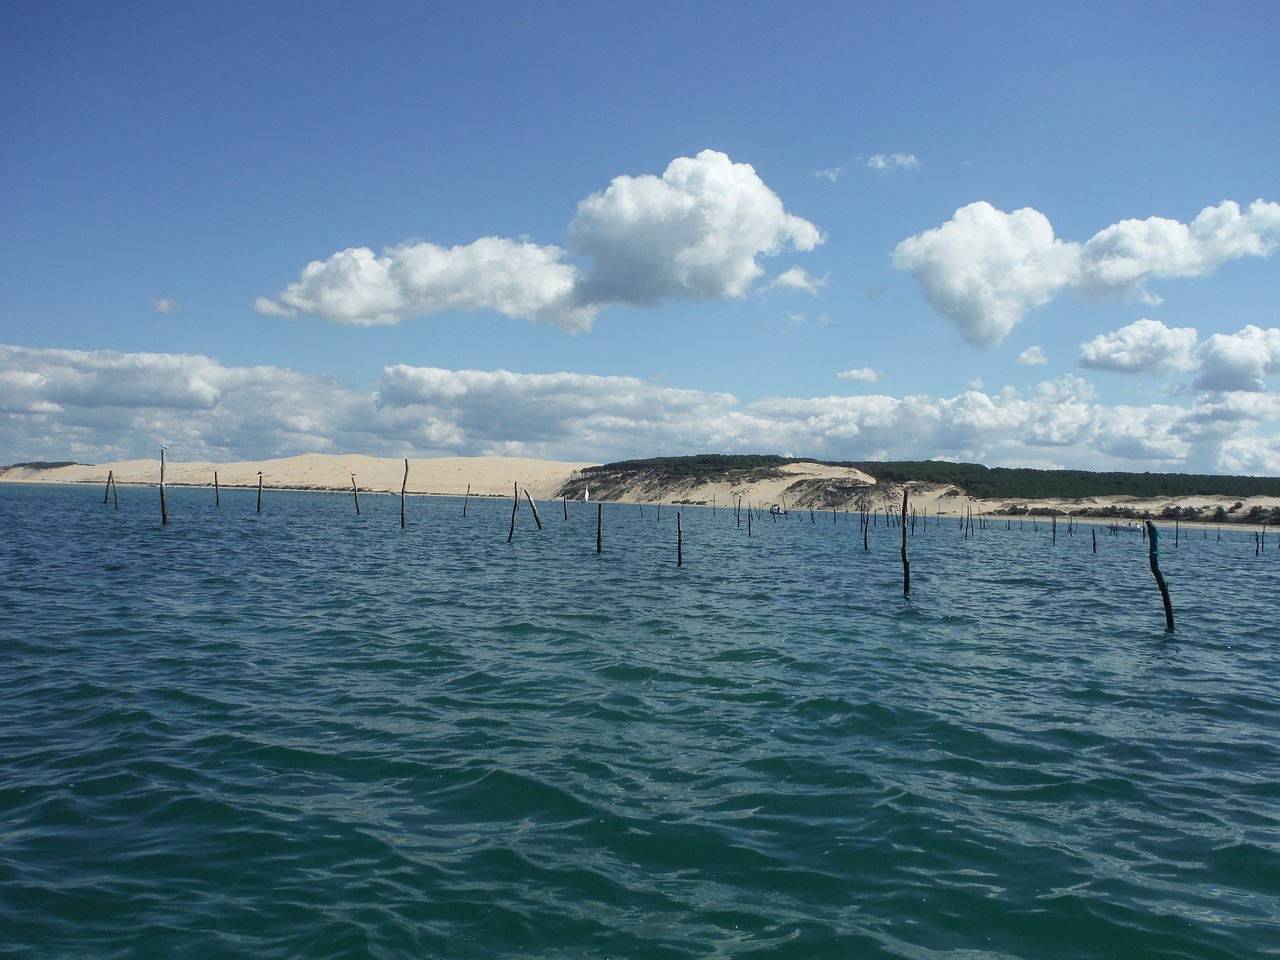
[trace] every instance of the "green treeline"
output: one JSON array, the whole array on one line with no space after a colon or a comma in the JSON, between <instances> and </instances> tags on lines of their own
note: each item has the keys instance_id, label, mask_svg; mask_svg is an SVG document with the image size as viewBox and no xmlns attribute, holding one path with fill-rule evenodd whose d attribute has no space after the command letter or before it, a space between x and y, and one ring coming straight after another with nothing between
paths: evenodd
<instances>
[{"instance_id":1,"label":"green treeline","mask_svg":"<svg viewBox=\"0 0 1280 960\"><path fill-rule=\"evenodd\" d=\"M1162 473L1100 472L1073 470L1043 470L1024 468L989 468L979 464L960 464L929 461L904 461L900 462L855 462L842 465L855 467L881 480L898 483L912 481L954 485L976 499L1029 499L1052 498L1071 499L1102 496L1127 496L1150 498L1218 495L1242 498L1280 495L1280 478Z\"/></svg>"},{"instance_id":2,"label":"green treeline","mask_svg":"<svg viewBox=\"0 0 1280 960\"><path fill-rule=\"evenodd\" d=\"M618 462L584 470L583 475L641 473L673 477L713 480L722 477L771 471L789 463L806 462L859 469L880 481L892 483L916 482L941 485L953 485L976 499L1072 499L1102 496L1127 496L1149 498L1221 495L1244 499L1253 496L1280 496L1280 478L1194 474L1110 472L991 467L977 464L930 461L815 461L810 458L792 458L770 455L739 455L707 454L683 457L663 457Z\"/></svg>"}]
</instances>

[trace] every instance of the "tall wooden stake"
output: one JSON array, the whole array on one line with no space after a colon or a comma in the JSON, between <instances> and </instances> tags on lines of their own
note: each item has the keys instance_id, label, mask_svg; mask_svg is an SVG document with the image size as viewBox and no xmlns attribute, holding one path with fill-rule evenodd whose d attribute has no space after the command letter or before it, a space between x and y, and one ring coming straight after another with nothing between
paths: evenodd
<instances>
[{"instance_id":1,"label":"tall wooden stake","mask_svg":"<svg viewBox=\"0 0 1280 960\"><path fill-rule=\"evenodd\" d=\"M909 597L910 587L910 567L907 548L907 541L908 491L905 484L903 488L902 518L901 559L903 568L903 592L904 598Z\"/></svg>"},{"instance_id":2,"label":"tall wooden stake","mask_svg":"<svg viewBox=\"0 0 1280 960\"><path fill-rule=\"evenodd\" d=\"M596 548L597 554L602 554L602 503L597 502L597 527Z\"/></svg>"},{"instance_id":3,"label":"tall wooden stake","mask_svg":"<svg viewBox=\"0 0 1280 960\"><path fill-rule=\"evenodd\" d=\"M167 503L165 482L166 460L165 448L162 445L160 463L160 496L162 511L162 525L167 525L169 521L167 507Z\"/></svg>"},{"instance_id":4,"label":"tall wooden stake","mask_svg":"<svg viewBox=\"0 0 1280 960\"><path fill-rule=\"evenodd\" d=\"M218 475L218 471L214 470L215 492L215 506L220 508L220 488Z\"/></svg>"},{"instance_id":5,"label":"tall wooden stake","mask_svg":"<svg viewBox=\"0 0 1280 960\"><path fill-rule=\"evenodd\" d=\"M467 509L469 500L470 490L470 484L468 484L465 497L464 496L463 515L465 518L467 515Z\"/></svg>"},{"instance_id":6,"label":"tall wooden stake","mask_svg":"<svg viewBox=\"0 0 1280 960\"><path fill-rule=\"evenodd\" d=\"M107 504L109 499L113 481L113 471L109 470L108 476L105 487L103 505Z\"/></svg>"},{"instance_id":7,"label":"tall wooden stake","mask_svg":"<svg viewBox=\"0 0 1280 960\"><path fill-rule=\"evenodd\" d=\"M526 488L525 495L531 508L538 530L542 530L543 528L534 501Z\"/></svg>"},{"instance_id":8,"label":"tall wooden stake","mask_svg":"<svg viewBox=\"0 0 1280 960\"><path fill-rule=\"evenodd\" d=\"M406 499L407 479L409 471L409 462L406 457L405 462L405 469L402 481L401 500L401 524L403 530L406 526Z\"/></svg>"},{"instance_id":9,"label":"tall wooden stake","mask_svg":"<svg viewBox=\"0 0 1280 960\"><path fill-rule=\"evenodd\" d=\"M516 516L519 505L519 498L518 483L513 482L514 498L508 542L512 542L516 524Z\"/></svg>"},{"instance_id":10,"label":"tall wooden stake","mask_svg":"<svg viewBox=\"0 0 1280 960\"><path fill-rule=\"evenodd\" d=\"M682 547L681 512L677 511L677 565L681 567L683 562Z\"/></svg>"},{"instance_id":11,"label":"tall wooden stake","mask_svg":"<svg viewBox=\"0 0 1280 960\"><path fill-rule=\"evenodd\" d=\"M1174 616L1167 585L1158 566L1158 549L1159 533L1152 521L1146 520L1145 526L1149 542L1149 561L1151 570L1155 578L1160 591L1164 608L1166 621L1166 632L1174 632Z\"/></svg>"},{"instance_id":12,"label":"tall wooden stake","mask_svg":"<svg viewBox=\"0 0 1280 960\"><path fill-rule=\"evenodd\" d=\"M353 472L351 476L355 506L355 510L358 517L361 513L358 496L358 488L356 484L355 474Z\"/></svg>"},{"instance_id":13,"label":"tall wooden stake","mask_svg":"<svg viewBox=\"0 0 1280 960\"><path fill-rule=\"evenodd\" d=\"M258 471L257 505L257 513L260 514L262 505L263 479L263 471Z\"/></svg>"}]
</instances>

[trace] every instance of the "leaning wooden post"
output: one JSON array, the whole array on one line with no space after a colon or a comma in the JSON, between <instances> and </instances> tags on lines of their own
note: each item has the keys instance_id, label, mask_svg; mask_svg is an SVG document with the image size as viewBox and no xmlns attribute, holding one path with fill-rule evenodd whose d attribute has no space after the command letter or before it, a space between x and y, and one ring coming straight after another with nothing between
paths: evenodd
<instances>
[{"instance_id":1,"label":"leaning wooden post","mask_svg":"<svg viewBox=\"0 0 1280 960\"><path fill-rule=\"evenodd\" d=\"M118 495L118 486L112 477L111 483L111 487L114 499L114 507L117 512L119 508Z\"/></svg>"},{"instance_id":2,"label":"leaning wooden post","mask_svg":"<svg viewBox=\"0 0 1280 960\"><path fill-rule=\"evenodd\" d=\"M220 488L218 475L218 471L214 470L215 496L215 506L220 508Z\"/></svg>"},{"instance_id":3,"label":"leaning wooden post","mask_svg":"<svg viewBox=\"0 0 1280 960\"><path fill-rule=\"evenodd\" d=\"M361 514L358 496L358 487L357 487L354 472L351 476L355 506L355 511L358 516Z\"/></svg>"},{"instance_id":4,"label":"leaning wooden post","mask_svg":"<svg viewBox=\"0 0 1280 960\"><path fill-rule=\"evenodd\" d=\"M109 499L113 481L113 471L109 470L108 477L106 481L106 487L104 493L103 505L107 504Z\"/></svg>"},{"instance_id":5,"label":"leaning wooden post","mask_svg":"<svg viewBox=\"0 0 1280 960\"><path fill-rule=\"evenodd\" d=\"M257 502L257 513L260 514L262 505L263 477L263 471L259 470L258 475Z\"/></svg>"},{"instance_id":6,"label":"leaning wooden post","mask_svg":"<svg viewBox=\"0 0 1280 960\"><path fill-rule=\"evenodd\" d=\"M514 494L514 498L508 542L512 542L516 524L516 516L519 505L519 500L518 483L513 482Z\"/></svg>"},{"instance_id":7,"label":"leaning wooden post","mask_svg":"<svg viewBox=\"0 0 1280 960\"><path fill-rule=\"evenodd\" d=\"M406 499L407 479L409 471L409 462L406 457L405 462L405 469L402 481L401 500L401 522L402 530L406 525Z\"/></svg>"},{"instance_id":8,"label":"leaning wooden post","mask_svg":"<svg viewBox=\"0 0 1280 960\"><path fill-rule=\"evenodd\" d=\"M681 512L677 511L677 565L681 567L683 562L682 549L682 539L681 516Z\"/></svg>"},{"instance_id":9,"label":"leaning wooden post","mask_svg":"<svg viewBox=\"0 0 1280 960\"><path fill-rule=\"evenodd\" d=\"M602 503L597 503L597 526L596 549L597 554L602 554Z\"/></svg>"},{"instance_id":10,"label":"leaning wooden post","mask_svg":"<svg viewBox=\"0 0 1280 960\"><path fill-rule=\"evenodd\" d=\"M534 501L526 488L525 495L531 508L538 530L542 530L543 528Z\"/></svg>"},{"instance_id":11,"label":"leaning wooden post","mask_svg":"<svg viewBox=\"0 0 1280 960\"><path fill-rule=\"evenodd\" d=\"M910 567L907 548L907 540L908 490L905 484L903 488L902 517L901 558L903 569L903 592L904 598L909 597L910 581Z\"/></svg>"},{"instance_id":12,"label":"leaning wooden post","mask_svg":"<svg viewBox=\"0 0 1280 960\"><path fill-rule=\"evenodd\" d=\"M469 500L470 490L470 484L468 484L465 497L464 495L463 516L466 517L467 515L467 509Z\"/></svg>"},{"instance_id":13,"label":"leaning wooden post","mask_svg":"<svg viewBox=\"0 0 1280 960\"><path fill-rule=\"evenodd\" d=\"M1092 551L1095 555L1097 551L1096 530L1096 526L1092 530Z\"/></svg>"},{"instance_id":14,"label":"leaning wooden post","mask_svg":"<svg viewBox=\"0 0 1280 960\"><path fill-rule=\"evenodd\" d=\"M568 519L567 502L567 494L562 494L563 517L566 521Z\"/></svg>"},{"instance_id":15,"label":"leaning wooden post","mask_svg":"<svg viewBox=\"0 0 1280 960\"><path fill-rule=\"evenodd\" d=\"M161 447L160 469L160 496L162 511L162 525L167 525L169 521L167 509L167 503L165 481L166 462L165 445Z\"/></svg>"},{"instance_id":16,"label":"leaning wooden post","mask_svg":"<svg viewBox=\"0 0 1280 960\"><path fill-rule=\"evenodd\" d=\"M1155 578L1160 591L1164 608L1166 621L1166 632L1174 632L1174 616L1167 585L1158 566L1158 548L1159 534L1155 526L1151 521L1147 519L1145 526L1149 542L1149 561L1151 570Z\"/></svg>"}]
</instances>

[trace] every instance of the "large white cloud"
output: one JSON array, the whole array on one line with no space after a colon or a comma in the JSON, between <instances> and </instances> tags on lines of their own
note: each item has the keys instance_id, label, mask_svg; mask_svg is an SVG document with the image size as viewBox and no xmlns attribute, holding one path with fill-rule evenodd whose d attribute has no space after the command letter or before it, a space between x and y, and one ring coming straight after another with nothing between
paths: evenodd
<instances>
[{"instance_id":1,"label":"large white cloud","mask_svg":"<svg viewBox=\"0 0 1280 960\"><path fill-rule=\"evenodd\" d=\"M1152 303L1161 302L1147 287L1149 280L1205 276L1226 261L1246 256L1269 257L1280 240L1280 203L1257 200L1244 210L1229 200L1203 210L1190 224L1160 217L1123 221L1105 228L1083 244L1057 239L1047 216L1029 207L1005 214L982 200L957 210L951 221L900 242L891 255L894 267L912 273L932 307L956 324L964 338L974 344L998 344L1029 310L1045 304L1067 289L1086 297L1120 295Z\"/></svg>"},{"instance_id":2,"label":"large white cloud","mask_svg":"<svg viewBox=\"0 0 1280 960\"><path fill-rule=\"evenodd\" d=\"M1195 328L1171 328L1157 320L1141 319L1116 331L1101 335L1082 345L1079 363L1081 367L1116 371L1129 373L1142 372L1157 376L1193 368L1195 364L1194 353L1198 336Z\"/></svg>"},{"instance_id":3,"label":"large white cloud","mask_svg":"<svg viewBox=\"0 0 1280 960\"><path fill-rule=\"evenodd\" d=\"M1171 328L1156 320L1143 319L1113 332L1101 335L1082 345L1078 366L1127 373L1145 373L1159 377L1175 372L1196 371L1193 387L1216 393L1266 391L1268 377L1280 372L1280 328L1263 329L1249 324L1235 334L1215 334L1199 343L1195 328Z\"/></svg>"},{"instance_id":4,"label":"large white cloud","mask_svg":"<svg viewBox=\"0 0 1280 960\"><path fill-rule=\"evenodd\" d=\"M743 297L765 272L758 259L790 248L807 252L823 240L814 224L786 212L780 199L747 164L732 162L725 154L710 150L673 160L662 176L617 177L607 189L582 201L566 232L569 252L592 263L585 269L566 261L565 249L491 236L447 249L427 242L404 243L377 254L367 247L349 248L305 266L298 278L274 298L260 297L253 306L262 314L287 316L310 315L337 322L372 325L397 323L412 317L448 311L489 310L511 317L551 323L573 332L589 329L600 307L612 303L649 304L668 299L704 300ZM794 267L782 284L813 290L818 283Z\"/></svg>"},{"instance_id":5,"label":"large white cloud","mask_svg":"<svg viewBox=\"0 0 1280 960\"><path fill-rule=\"evenodd\" d=\"M1007 214L982 201L960 208L946 224L900 242L891 255L894 267L911 272L935 310L956 322L965 340L977 344L997 343L1006 336L1030 308L1046 303L1079 276L1079 249L1056 238L1047 217L1030 207Z\"/></svg>"},{"instance_id":6,"label":"large white cloud","mask_svg":"<svg viewBox=\"0 0 1280 960\"><path fill-rule=\"evenodd\" d=\"M1236 334L1213 334L1198 348L1196 356L1201 370L1194 385L1201 389L1217 391L1262 391L1266 389L1266 377L1280 371L1280 329L1272 328L1264 330L1253 325L1248 325Z\"/></svg>"},{"instance_id":7,"label":"large white cloud","mask_svg":"<svg viewBox=\"0 0 1280 960\"><path fill-rule=\"evenodd\" d=\"M0 347L0 462L73 459L90 462L154 455L160 443L170 443L174 460L248 460L306 452L359 452L385 456L479 455L498 454L605 461L663 453L778 452L835 460L948 458L1000 465L1191 471L1280 470L1280 451L1271 439L1280 417L1280 399L1262 392L1207 393L1187 403L1137 408L1103 405L1088 382L1076 376L1047 381L1027 390L974 388L951 397L874 395L766 398L745 402L730 394L681 389L635 378L390 366L375 383L359 389L278 367L228 367L209 357ZM1266 344L1272 350L1277 332L1246 330L1229 343ZM1211 341L1216 356L1230 354L1221 341Z\"/></svg>"},{"instance_id":8,"label":"large white cloud","mask_svg":"<svg viewBox=\"0 0 1280 960\"><path fill-rule=\"evenodd\" d=\"M571 302L578 271L573 266L559 261L563 252L558 248L487 236L467 245L446 248L424 242L404 244L386 249L380 257L368 248L350 248L308 265L275 299L259 298L254 307L261 313L296 317L300 312L332 321L367 325L392 324L416 316L448 310L491 310L507 316L553 323L573 332L590 328L595 310Z\"/></svg>"},{"instance_id":9,"label":"large white cloud","mask_svg":"<svg viewBox=\"0 0 1280 960\"><path fill-rule=\"evenodd\" d=\"M777 195L764 184L750 164L733 163L725 154L706 149L695 157L673 159L662 176L616 177L607 189L582 201L566 235L570 251L595 262L581 282L580 297L590 303L648 304L670 298L701 300L743 297L764 271L757 258L780 252L786 245L805 252L823 241L820 231L810 222L787 213Z\"/></svg>"}]
</instances>

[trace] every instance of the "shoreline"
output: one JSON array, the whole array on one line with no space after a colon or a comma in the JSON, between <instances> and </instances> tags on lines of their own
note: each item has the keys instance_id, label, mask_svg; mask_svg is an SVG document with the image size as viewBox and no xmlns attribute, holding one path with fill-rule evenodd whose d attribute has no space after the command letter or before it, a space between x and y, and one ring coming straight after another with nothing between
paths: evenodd
<instances>
[{"instance_id":1,"label":"shoreline","mask_svg":"<svg viewBox=\"0 0 1280 960\"><path fill-rule=\"evenodd\" d=\"M1253 527L1275 526L1273 517L1253 515L1280 510L1280 497L1239 498L1222 495L1201 495L1143 499L1124 496L983 500L972 499L950 486L911 489L910 506L929 515L952 519L974 515L974 520L1053 523L1051 511L1059 511L1059 520L1105 526L1142 522L1144 512L1161 525ZM351 493L353 480L361 493L398 495L405 480L405 459L372 457L360 454L309 454L252 462L166 462L166 486L212 489L215 485L229 489L257 490L260 470L263 490L308 492ZM805 483L855 484L872 491L870 507L878 512L896 512L901 502L900 487L887 484L879 491L873 479L855 469L809 462L791 463L774 474L753 479L680 481L658 489L644 482L611 491L603 502L645 503L732 508L738 500L765 508L779 502L792 514L808 513L809 503L798 503L794 485ZM539 500L554 500L567 485L577 487L582 469L600 465L584 461L556 461L517 457L409 458L406 494L426 496L508 498L517 490ZM87 465L78 464L48 468L12 467L0 472L0 482L85 486L104 486L109 474L118 486L159 487L160 463L156 458ZM1221 508L1227 519L1167 517L1161 514L1172 507L1212 514ZM1077 515L1081 510L1131 512L1134 516ZM856 512L851 499L834 500L834 509ZM832 501L813 505L814 514L833 510Z\"/></svg>"}]
</instances>

